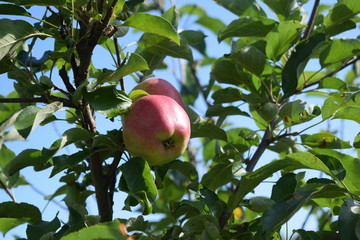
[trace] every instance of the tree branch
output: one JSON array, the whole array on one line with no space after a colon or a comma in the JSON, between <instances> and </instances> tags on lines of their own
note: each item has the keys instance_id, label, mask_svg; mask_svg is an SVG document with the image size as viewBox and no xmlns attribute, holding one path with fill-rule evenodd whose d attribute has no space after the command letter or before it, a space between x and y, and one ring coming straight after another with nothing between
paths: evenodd
<instances>
[{"instance_id":1,"label":"tree branch","mask_svg":"<svg viewBox=\"0 0 360 240\"><path fill-rule=\"evenodd\" d=\"M315 0L315 1L310 18L304 33L303 38L302 36L301 40L305 40L308 39L314 26L315 18L317 14L318 9L320 4L320 0Z\"/></svg>"},{"instance_id":2,"label":"tree branch","mask_svg":"<svg viewBox=\"0 0 360 240\"><path fill-rule=\"evenodd\" d=\"M296 94L297 94L301 93L303 89L308 88L315 85L319 84L320 82L326 78L330 77L334 75L340 71L353 64L357 61L360 60L360 56L357 56L357 57L351 60L343 65L337 69L331 72L317 80L308 84L305 84L303 88L301 89L297 89L295 93Z\"/></svg>"},{"instance_id":3,"label":"tree branch","mask_svg":"<svg viewBox=\"0 0 360 240\"><path fill-rule=\"evenodd\" d=\"M47 96L47 98L43 96L42 97L30 98L0 98L0 102L3 103L50 103L54 101L57 101L62 102L65 107L67 107L76 108L76 107L71 101L67 99L54 96L50 95L51 96Z\"/></svg>"}]
</instances>

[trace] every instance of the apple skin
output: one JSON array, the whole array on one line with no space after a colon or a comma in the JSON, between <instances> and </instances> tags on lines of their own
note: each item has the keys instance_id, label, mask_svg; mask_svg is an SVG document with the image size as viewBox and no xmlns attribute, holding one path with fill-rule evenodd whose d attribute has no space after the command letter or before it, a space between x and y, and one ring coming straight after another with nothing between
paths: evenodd
<instances>
[{"instance_id":1,"label":"apple skin","mask_svg":"<svg viewBox=\"0 0 360 240\"><path fill-rule=\"evenodd\" d=\"M164 95L169 97L173 99L184 109L186 109L185 105L180 94L175 87L165 80L160 78L153 78L143 81L136 86L135 86L133 90L142 90L146 92L151 95Z\"/></svg>"},{"instance_id":2,"label":"apple skin","mask_svg":"<svg viewBox=\"0 0 360 240\"><path fill-rule=\"evenodd\" d=\"M190 136L190 121L188 116L184 109L174 100L168 96L158 95L147 95L134 102L130 109L128 114L123 119L123 138L125 146L128 152L135 156L139 156L148 162L150 166L165 164L174 160L183 154L187 146Z\"/></svg>"}]
</instances>

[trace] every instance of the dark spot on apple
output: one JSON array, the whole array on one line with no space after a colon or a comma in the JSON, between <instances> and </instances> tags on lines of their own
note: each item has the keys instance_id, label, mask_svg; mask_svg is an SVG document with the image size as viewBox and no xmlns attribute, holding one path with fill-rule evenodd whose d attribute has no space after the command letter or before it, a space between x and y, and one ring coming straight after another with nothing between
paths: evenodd
<instances>
[{"instance_id":1,"label":"dark spot on apple","mask_svg":"<svg viewBox=\"0 0 360 240\"><path fill-rule=\"evenodd\" d=\"M174 148L175 147L174 142L172 138L170 138L164 141L163 142L164 147L167 149Z\"/></svg>"}]
</instances>

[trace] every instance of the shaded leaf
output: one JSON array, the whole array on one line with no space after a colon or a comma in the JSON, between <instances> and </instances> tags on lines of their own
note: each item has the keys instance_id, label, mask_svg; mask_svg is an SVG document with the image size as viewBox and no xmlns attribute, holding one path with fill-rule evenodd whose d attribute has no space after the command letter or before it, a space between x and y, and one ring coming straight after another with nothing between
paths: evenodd
<instances>
[{"instance_id":1,"label":"shaded leaf","mask_svg":"<svg viewBox=\"0 0 360 240\"><path fill-rule=\"evenodd\" d=\"M23 8L19 6L11 4L0 4L0 14L9 15L27 16L30 16L30 14Z\"/></svg>"},{"instance_id":2,"label":"shaded leaf","mask_svg":"<svg viewBox=\"0 0 360 240\"><path fill-rule=\"evenodd\" d=\"M266 16L265 12L258 3L254 0L215 0L215 2L237 15L240 16Z\"/></svg>"},{"instance_id":3,"label":"shaded leaf","mask_svg":"<svg viewBox=\"0 0 360 240\"><path fill-rule=\"evenodd\" d=\"M116 85L112 85L108 86L103 86L98 88L92 92L88 92L84 94L84 98L88 101L92 108L97 111L110 117L115 117L119 115L124 114L130 106L132 102L130 98L122 91L116 89Z\"/></svg>"},{"instance_id":4,"label":"shaded leaf","mask_svg":"<svg viewBox=\"0 0 360 240\"><path fill-rule=\"evenodd\" d=\"M300 76L303 72L309 60L313 55L318 45L325 40L325 36L321 34L317 34L309 39L304 41L300 43L295 47L295 51L293 51L289 59L286 63L282 73L282 89L286 97L291 95L295 92L298 85L298 81Z\"/></svg>"},{"instance_id":5,"label":"shaded leaf","mask_svg":"<svg viewBox=\"0 0 360 240\"><path fill-rule=\"evenodd\" d=\"M318 115L317 108L319 107L315 107L314 109L305 110L306 103L301 101L302 100L297 100L295 101L286 103L280 110L278 114L280 118L284 121L285 125L290 126L302 123L308 121L312 119Z\"/></svg>"},{"instance_id":6,"label":"shaded leaf","mask_svg":"<svg viewBox=\"0 0 360 240\"><path fill-rule=\"evenodd\" d=\"M150 33L144 33L138 42L139 46L140 47L152 53L158 55L162 55L171 56L177 58L183 58L187 60L191 61L193 60L192 51L185 37L180 33L180 41L178 45L168 39L167 38Z\"/></svg>"},{"instance_id":7,"label":"shaded leaf","mask_svg":"<svg viewBox=\"0 0 360 240\"><path fill-rule=\"evenodd\" d=\"M36 168L41 169L48 167L46 163L47 163L47 160L43 161L41 153L41 151L34 149L26 149L18 154L6 167L5 170L9 175L13 175L14 174L20 170L26 167L33 166Z\"/></svg>"},{"instance_id":8,"label":"shaded leaf","mask_svg":"<svg viewBox=\"0 0 360 240\"><path fill-rule=\"evenodd\" d=\"M1 204L0 202L0 231L4 234L13 228L17 226L26 222L35 224L41 221L41 214L38 208L32 205L25 203L6 202L2 202Z\"/></svg>"},{"instance_id":9,"label":"shaded leaf","mask_svg":"<svg viewBox=\"0 0 360 240\"><path fill-rule=\"evenodd\" d=\"M66 0L16 0L16 4L21 5L28 5L26 6L32 5L49 6L62 6L66 4ZM4 0L2 1L7 2L14 3L14 0Z\"/></svg>"},{"instance_id":10,"label":"shaded leaf","mask_svg":"<svg viewBox=\"0 0 360 240\"><path fill-rule=\"evenodd\" d=\"M266 57L261 51L254 47L250 46L246 46L246 47L240 49L230 55L230 57L234 59L236 63L243 67L250 72L256 75L261 75L261 74L264 70L266 61Z\"/></svg>"},{"instance_id":11,"label":"shaded leaf","mask_svg":"<svg viewBox=\"0 0 360 240\"><path fill-rule=\"evenodd\" d=\"M266 18L258 18L244 17L233 21L218 33L218 40L221 41L227 38L232 37L264 37L276 26L276 22L273 20Z\"/></svg>"},{"instance_id":12,"label":"shaded leaf","mask_svg":"<svg viewBox=\"0 0 360 240\"><path fill-rule=\"evenodd\" d=\"M139 203L143 204L144 210L144 214L149 214L152 208L151 204L155 201L158 193L155 183L154 177L151 173L150 168L147 162L141 158L137 157L138 158L133 158L121 166L122 172L122 177L126 183L127 193L132 193L131 197L136 197Z\"/></svg>"},{"instance_id":13,"label":"shaded leaf","mask_svg":"<svg viewBox=\"0 0 360 240\"><path fill-rule=\"evenodd\" d=\"M53 220L49 222L45 221L41 221L41 222L35 224L31 224L27 226L26 232L28 240L37 240L41 239L41 237L50 232L55 233L57 229L61 226L60 220L56 216Z\"/></svg>"},{"instance_id":14,"label":"shaded leaf","mask_svg":"<svg viewBox=\"0 0 360 240\"><path fill-rule=\"evenodd\" d=\"M347 198L343 205L341 207L339 215L339 232L341 239L358 239L358 230L360 222L360 204L358 201L351 199Z\"/></svg>"},{"instance_id":15,"label":"shaded leaf","mask_svg":"<svg viewBox=\"0 0 360 240\"><path fill-rule=\"evenodd\" d=\"M201 181L201 184L214 191L219 187L220 187L230 182L231 182L234 177L232 173L232 165L229 161L228 163L222 164L218 164L212 167L203 177Z\"/></svg>"},{"instance_id":16,"label":"shaded leaf","mask_svg":"<svg viewBox=\"0 0 360 240\"><path fill-rule=\"evenodd\" d=\"M227 136L224 130L209 122L203 122L201 123L197 123L191 124L191 138L195 138L199 137L213 139L217 139L225 141L227 141Z\"/></svg>"},{"instance_id":17,"label":"shaded leaf","mask_svg":"<svg viewBox=\"0 0 360 240\"><path fill-rule=\"evenodd\" d=\"M276 202L282 202L287 200L292 197L293 192L294 193L297 183L296 175L293 173L286 173L277 181L275 185L273 185L271 196L271 199L275 201Z\"/></svg>"}]
</instances>

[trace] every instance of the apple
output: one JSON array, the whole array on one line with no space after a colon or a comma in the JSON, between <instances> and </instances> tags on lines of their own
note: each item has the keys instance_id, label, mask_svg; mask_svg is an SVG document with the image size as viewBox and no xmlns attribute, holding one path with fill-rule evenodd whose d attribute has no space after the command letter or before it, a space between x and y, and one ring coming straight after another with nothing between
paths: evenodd
<instances>
[{"instance_id":1,"label":"apple","mask_svg":"<svg viewBox=\"0 0 360 240\"><path fill-rule=\"evenodd\" d=\"M164 95L169 97L173 99L184 109L186 109L185 105L182 99L180 94L175 87L165 80L160 78L153 78L143 81L136 86L134 87L133 91L136 90L142 90L146 92L150 95Z\"/></svg>"},{"instance_id":2,"label":"apple","mask_svg":"<svg viewBox=\"0 0 360 240\"><path fill-rule=\"evenodd\" d=\"M185 110L173 99L167 96L161 95L148 95L142 97L134 102L130 108L128 113L123 117L123 138L125 146L128 152L135 156L141 157L148 162L150 166L165 164L174 160L183 154L187 146L190 136L190 120Z\"/></svg>"}]
</instances>

